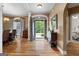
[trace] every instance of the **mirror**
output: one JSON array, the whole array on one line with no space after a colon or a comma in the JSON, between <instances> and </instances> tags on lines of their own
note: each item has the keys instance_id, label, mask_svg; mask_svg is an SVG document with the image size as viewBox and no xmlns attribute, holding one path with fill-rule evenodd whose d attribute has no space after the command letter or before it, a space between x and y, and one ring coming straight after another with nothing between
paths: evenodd
<instances>
[{"instance_id":1,"label":"mirror","mask_svg":"<svg viewBox=\"0 0 79 59\"><path fill-rule=\"evenodd\" d=\"M51 31L55 32L58 28L58 22L57 15L55 15L55 16L51 18Z\"/></svg>"}]
</instances>

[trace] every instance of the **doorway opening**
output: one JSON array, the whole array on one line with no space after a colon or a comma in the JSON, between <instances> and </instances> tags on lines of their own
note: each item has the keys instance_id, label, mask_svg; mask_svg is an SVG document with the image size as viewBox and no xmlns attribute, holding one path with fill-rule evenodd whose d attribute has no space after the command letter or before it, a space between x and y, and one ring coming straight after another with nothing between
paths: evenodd
<instances>
[{"instance_id":1,"label":"doorway opening","mask_svg":"<svg viewBox=\"0 0 79 59\"><path fill-rule=\"evenodd\" d=\"M34 25L35 31L34 29L35 34L35 38L45 38L45 21L43 20L36 20L34 21L35 27Z\"/></svg>"},{"instance_id":2,"label":"doorway opening","mask_svg":"<svg viewBox=\"0 0 79 59\"><path fill-rule=\"evenodd\" d=\"M16 31L16 37L20 37L21 36L22 28L21 30L22 26L21 28L21 22L19 21L14 21L13 24L13 29L17 30Z\"/></svg>"},{"instance_id":3,"label":"doorway opening","mask_svg":"<svg viewBox=\"0 0 79 59\"><path fill-rule=\"evenodd\" d=\"M16 30L16 37L21 37L22 33L22 24L21 20L14 20L13 23L13 30Z\"/></svg>"},{"instance_id":4,"label":"doorway opening","mask_svg":"<svg viewBox=\"0 0 79 59\"><path fill-rule=\"evenodd\" d=\"M47 27L48 29L47 24L47 16L38 16L40 15L36 16L38 15L32 17L32 29L31 27L32 31L32 38L36 40L37 40L41 39L39 40L43 39L42 40L47 38Z\"/></svg>"}]
</instances>

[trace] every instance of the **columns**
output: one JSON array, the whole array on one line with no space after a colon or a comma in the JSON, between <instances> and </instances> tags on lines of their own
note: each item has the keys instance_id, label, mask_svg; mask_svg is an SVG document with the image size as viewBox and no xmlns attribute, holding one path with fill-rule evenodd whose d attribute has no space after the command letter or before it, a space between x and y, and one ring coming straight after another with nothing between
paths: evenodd
<instances>
[{"instance_id":1,"label":"columns","mask_svg":"<svg viewBox=\"0 0 79 59\"><path fill-rule=\"evenodd\" d=\"M30 26L30 22L31 18L30 20L31 16L31 13L29 11L28 16L28 40L30 40L30 29L31 31Z\"/></svg>"}]
</instances>

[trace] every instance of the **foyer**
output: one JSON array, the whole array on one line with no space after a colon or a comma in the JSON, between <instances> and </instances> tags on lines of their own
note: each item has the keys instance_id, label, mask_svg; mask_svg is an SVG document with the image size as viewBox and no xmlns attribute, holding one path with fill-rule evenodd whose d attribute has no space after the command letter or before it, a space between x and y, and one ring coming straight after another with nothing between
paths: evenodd
<instances>
[{"instance_id":1,"label":"foyer","mask_svg":"<svg viewBox=\"0 0 79 59\"><path fill-rule=\"evenodd\" d=\"M74 56L79 56L79 19L78 21L79 17L79 4L77 3L1 3L0 6L0 25L1 23L0 28L0 53L4 54L2 55L10 56L8 55L13 56L44 56L71 56L76 55Z\"/></svg>"},{"instance_id":2,"label":"foyer","mask_svg":"<svg viewBox=\"0 0 79 59\"><path fill-rule=\"evenodd\" d=\"M56 46L52 48L51 45L51 41L50 43L51 39L49 35L48 37L49 34L48 33L48 14L52 8L53 8L55 4L51 4L53 3L49 4L47 3L43 4L39 3L40 4L30 3L17 3L11 4L12 3L8 4L2 4L3 6L3 30L4 28L3 37L3 51L4 55L11 56L22 56L20 55L25 56L55 56L62 55ZM12 34L12 38L11 36ZM9 40L8 38L9 36ZM13 10L14 9L16 10Z\"/></svg>"}]
</instances>

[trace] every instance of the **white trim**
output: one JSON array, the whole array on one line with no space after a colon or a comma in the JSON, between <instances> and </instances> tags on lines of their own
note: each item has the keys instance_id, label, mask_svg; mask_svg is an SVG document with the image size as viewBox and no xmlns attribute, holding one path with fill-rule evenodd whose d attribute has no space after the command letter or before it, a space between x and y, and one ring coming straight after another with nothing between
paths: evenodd
<instances>
[{"instance_id":1,"label":"white trim","mask_svg":"<svg viewBox=\"0 0 79 59\"><path fill-rule=\"evenodd\" d=\"M41 16L39 17L45 17L47 21L48 19L49 18L45 15L35 15L31 17L33 18Z\"/></svg>"},{"instance_id":2,"label":"white trim","mask_svg":"<svg viewBox=\"0 0 79 59\"><path fill-rule=\"evenodd\" d=\"M64 54L63 50L58 46L57 47L59 51L60 51L62 55Z\"/></svg>"},{"instance_id":3,"label":"white trim","mask_svg":"<svg viewBox=\"0 0 79 59\"><path fill-rule=\"evenodd\" d=\"M3 41L2 43L3 37L2 38L3 35L3 27L2 29L3 25L3 9L1 5L0 6L0 53L3 53L3 44L2 46Z\"/></svg>"},{"instance_id":4,"label":"white trim","mask_svg":"<svg viewBox=\"0 0 79 59\"><path fill-rule=\"evenodd\" d=\"M67 51L62 50L58 45L57 47L59 51L60 51L62 55L67 55Z\"/></svg>"},{"instance_id":5,"label":"white trim","mask_svg":"<svg viewBox=\"0 0 79 59\"><path fill-rule=\"evenodd\" d=\"M28 40L30 40L30 21L31 13L29 11L28 16Z\"/></svg>"}]
</instances>

